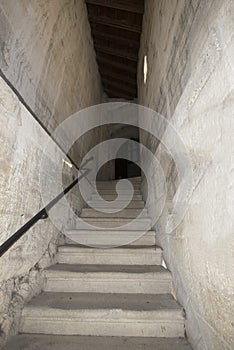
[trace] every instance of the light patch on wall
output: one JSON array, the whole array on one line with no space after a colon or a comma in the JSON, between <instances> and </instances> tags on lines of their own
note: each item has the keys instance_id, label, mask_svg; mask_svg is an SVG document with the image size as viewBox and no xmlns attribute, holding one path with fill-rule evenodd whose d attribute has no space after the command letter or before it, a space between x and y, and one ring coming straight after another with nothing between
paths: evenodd
<instances>
[{"instance_id":1,"label":"light patch on wall","mask_svg":"<svg viewBox=\"0 0 234 350\"><path fill-rule=\"evenodd\" d=\"M63 162L69 167L72 168L73 165L64 159L63 158Z\"/></svg>"},{"instance_id":2,"label":"light patch on wall","mask_svg":"<svg viewBox=\"0 0 234 350\"><path fill-rule=\"evenodd\" d=\"M143 71L144 77L144 83L145 85L147 81L148 69L148 62L146 54L144 57Z\"/></svg>"}]
</instances>

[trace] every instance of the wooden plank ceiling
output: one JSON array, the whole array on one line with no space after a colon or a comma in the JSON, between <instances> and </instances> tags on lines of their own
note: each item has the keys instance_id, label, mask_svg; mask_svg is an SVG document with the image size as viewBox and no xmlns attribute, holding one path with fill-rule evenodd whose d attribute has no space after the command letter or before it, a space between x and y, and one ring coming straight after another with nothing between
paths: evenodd
<instances>
[{"instance_id":1,"label":"wooden plank ceiling","mask_svg":"<svg viewBox=\"0 0 234 350\"><path fill-rule=\"evenodd\" d=\"M144 0L86 0L88 14L92 32L98 65L102 80L104 90L110 98L123 98L131 100L137 97L137 74L138 54L140 43L140 39L142 28L142 19L144 11Z\"/></svg>"}]
</instances>

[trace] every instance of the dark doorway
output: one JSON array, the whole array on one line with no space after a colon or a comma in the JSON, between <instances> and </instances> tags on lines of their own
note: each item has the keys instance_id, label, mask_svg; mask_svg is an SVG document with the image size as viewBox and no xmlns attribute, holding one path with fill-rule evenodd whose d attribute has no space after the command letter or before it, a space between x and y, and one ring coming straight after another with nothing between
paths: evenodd
<instances>
[{"instance_id":1,"label":"dark doorway","mask_svg":"<svg viewBox=\"0 0 234 350\"><path fill-rule=\"evenodd\" d=\"M132 162L125 159L117 158L115 161L115 179L120 179L134 177L141 176L141 170L138 165Z\"/></svg>"},{"instance_id":2,"label":"dark doorway","mask_svg":"<svg viewBox=\"0 0 234 350\"><path fill-rule=\"evenodd\" d=\"M134 144L130 142L126 141L126 143L122 146L118 152L119 157L115 159L115 179L120 179L132 177L141 176L141 171L140 167L134 162L139 162L139 152L138 139L129 139L136 142ZM126 155L130 156L130 160L131 159L135 161L130 161L126 159L122 158Z\"/></svg>"},{"instance_id":3,"label":"dark doorway","mask_svg":"<svg viewBox=\"0 0 234 350\"><path fill-rule=\"evenodd\" d=\"M115 161L115 179L121 179L133 177L141 176L141 170L138 165L132 162L125 159L117 158Z\"/></svg>"},{"instance_id":4,"label":"dark doorway","mask_svg":"<svg viewBox=\"0 0 234 350\"><path fill-rule=\"evenodd\" d=\"M116 159L115 160L115 179L120 179L127 178L128 161L125 159L118 158Z\"/></svg>"}]
</instances>

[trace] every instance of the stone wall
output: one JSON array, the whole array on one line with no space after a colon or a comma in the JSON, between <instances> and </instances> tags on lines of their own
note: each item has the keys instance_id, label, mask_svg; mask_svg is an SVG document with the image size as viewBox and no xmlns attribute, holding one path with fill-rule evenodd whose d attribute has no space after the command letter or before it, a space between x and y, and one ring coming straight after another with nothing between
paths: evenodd
<instances>
[{"instance_id":1,"label":"stone wall","mask_svg":"<svg viewBox=\"0 0 234 350\"><path fill-rule=\"evenodd\" d=\"M159 245L164 248L164 258L168 268L172 271L176 296L185 309L187 317L186 332L195 350L209 350L234 349L234 301L233 297L234 287L234 242L233 238L234 196L233 176L234 152L234 111L233 107L234 95L234 71L233 67L234 47L233 43L234 27L234 1L204 0L164 0L160 1L148 0L146 4L140 55L138 84L139 90L139 102L159 112L171 121L188 150L193 164L194 178L193 194L183 221L171 234L166 234L165 225L167 214L170 213L174 195L179 186L176 168L164 147L150 136L141 132L141 140L150 147L160 161L167 181L168 195L164 211L155 228ZM154 191L151 187L151 205L149 209L152 216L157 210L157 205L160 200L160 185L149 167L148 176L154 179ZM143 64L144 56L147 56L148 71L146 84L144 83ZM160 127L151 124L151 128Z\"/></svg>"},{"instance_id":2,"label":"stone wall","mask_svg":"<svg viewBox=\"0 0 234 350\"><path fill-rule=\"evenodd\" d=\"M58 0L54 1L40 0L28 0L24 1L4 0L0 2L0 21L1 25L0 38L1 45L0 50L0 66L5 75L20 93L26 102L50 132L67 117L81 109L101 102L102 96L102 90L94 52L92 39L87 15L86 6L83 0Z\"/></svg>"},{"instance_id":3,"label":"stone wall","mask_svg":"<svg viewBox=\"0 0 234 350\"><path fill-rule=\"evenodd\" d=\"M3 0L0 4L0 69L27 105L38 118L44 129L36 120L9 86L4 79L0 78L0 137L1 141L0 156L1 171L0 182L0 207L1 217L0 244L2 243L43 207L39 185L40 171L40 164L44 148L50 137L45 129L52 133L59 124L72 114L85 107L102 102L103 94L96 62L84 0L26 1ZM0 343L4 343L9 335L16 332L21 308L35 293L39 293L42 287L42 268L55 262L55 253L60 234L49 219L40 222L31 229L1 258L0 273ZM74 160L80 160L84 154L105 132L100 130L86 138L83 148L73 149ZM78 170L64 165L63 176L65 184L71 183ZM70 196L77 212L85 204L76 189ZM51 156L54 163L62 158L68 160L59 147L54 142ZM48 185L48 192L53 190ZM54 179L50 177L48 184Z\"/></svg>"},{"instance_id":4,"label":"stone wall","mask_svg":"<svg viewBox=\"0 0 234 350\"><path fill-rule=\"evenodd\" d=\"M40 176L42 175L40 165L45 145L48 141L49 137L46 132L30 114L4 80L0 78L0 122L1 138L0 159L1 169L0 186L1 190L0 195L1 226L0 239L0 245L45 205L42 201L40 190ZM23 302L28 300L36 291L40 292L41 272L42 268L54 262L59 231L49 220L39 222L31 229L6 253L1 257L0 272L0 333L1 339L0 344L5 341L8 335L16 331ZM74 168L64 167L63 175L67 182L71 183L73 177L78 171ZM58 146L54 142L53 153L53 161L59 160L61 156L68 160ZM83 204L81 199L75 205L80 208ZM53 190L48 185L48 192Z\"/></svg>"},{"instance_id":5,"label":"stone wall","mask_svg":"<svg viewBox=\"0 0 234 350\"><path fill-rule=\"evenodd\" d=\"M0 6L0 68L4 74L48 131L52 133L60 123L73 114L82 109L102 102L103 92L95 55L86 6L84 0L61 0L53 1L41 0L14 1L2 0ZM85 147L81 142L77 142L76 147L70 150L70 154L77 164L89 148L89 144L98 140L101 132L86 138ZM57 141L62 145L62 140Z\"/></svg>"}]
</instances>

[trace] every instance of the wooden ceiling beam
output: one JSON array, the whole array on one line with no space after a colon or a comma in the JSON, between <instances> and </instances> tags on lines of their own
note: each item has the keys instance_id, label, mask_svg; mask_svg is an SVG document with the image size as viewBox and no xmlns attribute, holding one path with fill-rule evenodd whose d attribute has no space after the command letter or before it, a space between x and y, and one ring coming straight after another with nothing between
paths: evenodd
<instances>
[{"instance_id":1,"label":"wooden ceiling beam","mask_svg":"<svg viewBox=\"0 0 234 350\"><path fill-rule=\"evenodd\" d=\"M135 87L125 85L127 84L123 82L118 82L115 80L102 77L102 81L105 88L106 85L107 87L119 89L119 90L129 94L136 95L137 91L136 85Z\"/></svg>"},{"instance_id":2,"label":"wooden ceiling beam","mask_svg":"<svg viewBox=\"0 0 234 350\"><path fill-rule=\"evenodd\" d=\"M144 12L144 0L86 0L88 14L92 32L97 61L102 81L103 87L110 97L123 98L129 100L136 98L138 93L137 85L138 54L140 43L140 37L142 29L142 16Z\"/></svg>"},{"instance_id":3,"label":"wooden ceiling beam","mask_svg":"<svg viewBox=\"0 0 234 350\"><path fill-rule=\"evenodd\" d=\"M113 41L107 40L104 38L101 39L101 38L94 37L94 46L97 47L101 47L109 49L117 53L118 56L123 57L125 58L129 56L131 60L137 58L138 58L138 54L139 50L135 48L129 47L128 47L125 45L118 44L117 42L114 43Z\"/></svg>"},{"instance_id":4,"label":"wooden ceiling beam","mask_svg":"<svg viewBox=\"0 0 234 350\"><path fill-rule=\"evenodd\" d=\"M108 47L106 46L96 45L96 44L94 45L97 52L101 52L112 55L112 56L116 56L124 58L128 60L137 62L138 60L138 55L122 50L117 49Z\"/></svg>"},{"instance_id":5,"label":"wooden ceiling beam","mask_svg":"<svg viewBox=\"0 0 234 350\"><path fill-rule=\"evenodd\" d=\"M97 58L98 63L104 64L111 67L120 69L124 71L125 72L129 73L136 74L136 68L132 66L127 64L127 61L126 64L117 62L114 59L114 57L106 58L102 57L102 55L101 55L97 52L96 56Z\"/></svg>"},{"instance_id":6,"label":"wooden ceiling beam","mask_svg":"<svg viewBox=\"0 0 234 350\"><path fill-rule=\"evenodd\" d=\"M111 8L121 10L135 13L142 14L144 13L144 3L136 3L136 1L129 1L129 2L125 0L86 0L86 3L92 5L97 5Z\"/></svg>"},{"instance_id":7,"label":"wooden ceiling beam","mask_svg":"<svg viewBox=\"0 0 234 350\"><path fill-rule=\"evenodd\" d=\"M105 69L103 69L99 67L99 70L102 77L107 79L111 79L116 81L121 82L124 84L125 82L135 87L137 83L136 79L132 78L125 74L122 74L116 73L110 68L109 70Z\"/></svg>"},{"instance_id":8,"label":"wooden ceiling beam","mask_svg":"<svg viewBox=\"0 0 234 350\"><path fill-rule=\"evenodd\" d=\"M129 81L136 82L137 80L137 76L136 71L132 72L130 72L126 69L120 69L111 65L107 65L100 62L99 61L98 67L99 65L99 71L104 74L114 74L112 75L118 78L118 76L122 78L126 77Z\"/></svg>"},{"instance_id":9,"label":"wooden ceiling beam","mask_svg":"<svg viewBox=\"0 0 234 350\"><path fill-rule=\"evenodd\" d=\"M140 43L140 38L141 34L139 33L127 31L123 29L111 27L104 24L100 24L96 23L93 26L91 22L92 33L95 34L95 32L100 33L116 36L116 37L121 38L135 42Z\"/></svg>"},{"instance_id":10,"label":"wooden ceiling beam","mask_svg":"<svg viewBox=\"0 0 234 350\"><path fill-rule=\"evenodd\" d=\"M137 41L129 39L115 35L108 33L103 33L99 31L94 31L93 34L94 40L97 39L102 39L111 41L113 45L118 44L122 45L126 45L127 47L135 49L139 49L140 44L139 40Z\"/></svg>"},{"instance_id":11,"label":"wooden ceiling beam","mask_svg":"<svg viewBox=\"0 0 234 350\"><path fill-rule=\"evenodd\" d=\"M108 97L113 98L123 98L127 100L131 100L135 98L136 97L129 94L126 94L121 91L120 91L113 89L106 88L103 90L107 93Z\"/></svg>"},{"instance_id":12,"label":"wooden ceiling beam","mask_svg":"<svg viewBox=\"0 0 234 350\"><path fill-rule=\"evenodd\" d=\"M140 33L141 33L142 29L141 26L137 25L132 25L125 23L124 23L119 20L113 18L98 16L96 16L89 14L89 18L93 26L95 26L95 23L99 24L103 24L107 26L123 29L129 31Z\"/></svg>"}]
</instances>

